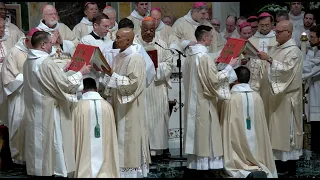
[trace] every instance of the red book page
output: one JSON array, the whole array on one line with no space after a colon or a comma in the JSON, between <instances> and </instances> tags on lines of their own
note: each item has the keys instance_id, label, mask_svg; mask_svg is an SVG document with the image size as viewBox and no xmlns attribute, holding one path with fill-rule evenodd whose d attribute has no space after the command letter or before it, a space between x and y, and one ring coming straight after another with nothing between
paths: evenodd
<instances>
[{"instance_id":1,"label":"red book page","mask_svg":"<svg viewBox=\"0 0 320 180\"><path fill-rule=\"evenodd\" d=\"M241 51L245 45L246 44L246 40L235 38L229 38L226 44L221 52L219 57L216 62L229 64L232 58L234 58L238 57Z\"/></svg>"},{"instance_id":2,"label":"red book page","mask_svg":"<svg viewBox=\"0 0 320 180\"><path fill-rule=\"evenodd\" d=\"M158 59L157 50L151 50L147 51L147 52L153 62L155 68L159 67L158 66Z\"/></svg>"},{"instance_id":3,"label":"red book page","mask_svg":"<svg viewBox=\"0 0 320 180\"><path fill-rule=\"evenodd\" d=\"M71 70L77 72L86 64L87 65L90 63L92 56L95 51L96 47L97 49L98 47L82 44L78 44L78 45L72 58L72 61L68 69L69 70Z\"/></svg>"}]
</instances>

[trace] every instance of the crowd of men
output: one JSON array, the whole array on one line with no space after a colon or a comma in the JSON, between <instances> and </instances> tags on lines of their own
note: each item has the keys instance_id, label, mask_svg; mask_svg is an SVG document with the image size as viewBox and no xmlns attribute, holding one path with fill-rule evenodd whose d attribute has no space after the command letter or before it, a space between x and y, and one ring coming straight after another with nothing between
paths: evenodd
<instances>
[{"instance_id":1,"label":"crowd of men","mask_svg":"<svg viewBox=\"0 0 320 180\"><path fill-rule=\"evenodd\" d=\"M208 6L203 2L196 2L186 15L177 19L171 27L172 22L169 15L164 17L160 8L153 8L149 11L147 2L135 2L135 9L128 17L116 22L116 10L108 5L100 13L96 2L86 2L84 6L85 17L71 30L68 26L60 22L57 11L53 5L45 5L42 10L42 18L38 26L30 30L26 36L14 25L7 20L5 3L0 2L0 63L1 67L0 84L0 121L8 127L10 152L13 163L26 164L27 174L33 176L51 176L85 178L133 178L146 177L151 163L158 157L167 154L168 144L168 122L170 118L168 94L180 90L172 87L172 75L178 73L177 63L178 55L177 50L185 54L187 58L182 58L182 75L184 103L184 153L188 155L185 175L197 177L209 175L211 171L224 170L229 177L261 177L275 178L281 173L295 174L295 163L302 154L303 142L302 96L304 91L302 85L304 79L309 87L308 117L312 122L320 120L320 102L318 96L318 81L320 56L318 49L320 42L320 26L315 25L315 17L313 13L303 12L301 2L291 2L290 12L279 11L275 17L266 12L248 17L227 16L226 28L220 32L220 20L215 18L208 19ZM86 64L78 72L68 71L72 57L78 44L84 44L98 47L108 62L112 70L105 73L94 71L90 64ZM254 57L246 50L238 57L232 58L229 64L217 63L216 60L229 38L238 38L250 41L259 52ZM304 31L309 38L306 52L301 52L300 36ZM156 65L146 51L157 50L158 61Z\"/></svg>"}]
</instances>

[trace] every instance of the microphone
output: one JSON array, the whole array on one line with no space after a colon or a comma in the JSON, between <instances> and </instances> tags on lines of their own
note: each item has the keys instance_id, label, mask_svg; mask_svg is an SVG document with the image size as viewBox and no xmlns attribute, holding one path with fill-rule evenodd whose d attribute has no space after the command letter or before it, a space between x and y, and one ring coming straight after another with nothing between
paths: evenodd
<instances>
[{"instance_id":1,"label":"microphone","mask_svg":"<svg viewBox=\"0 0 320 180\"><path fill-rule=\"evenodd\" d=\"M171 49L165 48L158 43L156 42L154 43L160 47L165 50L169 50L172 54L174 54L176 53L172 50L176 50L175 51L179 53L177 54L180 54L184 57L186 57L183 53L178 50L173 48Z\"/></svg>"}]
</instances>

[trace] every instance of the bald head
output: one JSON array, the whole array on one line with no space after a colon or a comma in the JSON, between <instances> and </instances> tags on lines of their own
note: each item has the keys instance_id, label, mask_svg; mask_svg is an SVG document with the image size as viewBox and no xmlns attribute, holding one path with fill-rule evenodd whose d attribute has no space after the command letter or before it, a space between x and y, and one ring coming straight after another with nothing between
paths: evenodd
<instances>
[{"instance_id":1,"label":"bald head","mask_svg":"<svg viewBox=\"0 0 320 180\"><path fill-rule=\"evenodd\" d=\"M56 10L54 6L48 4L43 7L42 13L42 17L44 22L42 22L50 28L54 28L58 22L58 15Z\"/></svg>"},{"instance_id":2,"label":"bald head","mask_svg":"<svg viewBox=\"0 0 320 180\"><path fill-rule=\"evenodd\" d=\"M142 38L145 42L149 43L154 39L156 30L156 24L155 19L154 21L151 17L150 19L145 18L144 20L143 18L141 29L141 34Z\"/></svg>"},{"instance_id":3,"label":"bald head","mask_svg":"<svg viewBox=\"0 0 320 180\"><path fill-rule=\"evenodd\" d=\"M280 21L277 26L281 27L292 32L293 28L293 27L292 23L288 20L282 20L284 21Z\"/></svg>"},{"instance_id":4,"label":"bald head","mask_svg":"<svg viewBox=\"0 0 320 180\"><path fill-rule=\"evenodd\" d=\"M155 21L155 24L157 28L160 23L161 21L161 12L160 11L156 9L152 9L150 15Z\"/></svg>"},{"instance_id":5,"label":"bald head","mask_svg":"<svg viewBox=\"0 0 320 180\"><path fill-rule=\"evenodd\" d=\"M277 42L281 45L285 43L292 38L293 25L292 24L289 20L282 20L284 21L280 21L276 26L275 33L276 31L276 38Z\"/></svg>"},{"instance_id":6,"label":"bald head","mask_svg":"<svg viewBox=\"0 0 320 180\"><path fill-rule=\"evenodd\" d=\"M116 44L117 48L119 48L121 52L123 51L132 45L134 37L134 33L132 29L130 28L122 28L118 30L116 34Z\"/></svg>"},{"instance_id":7,"label":"bald head","mask_svg":"<svg viewBox=\"0 0 320 180\"><path fill-rule=\"evenodd\" d=\"M236 18L235 16L231 16L231 15L227 17L226 22L226 29L228 33L232 33L236 28Z\"/></svg>"}]
</instances>

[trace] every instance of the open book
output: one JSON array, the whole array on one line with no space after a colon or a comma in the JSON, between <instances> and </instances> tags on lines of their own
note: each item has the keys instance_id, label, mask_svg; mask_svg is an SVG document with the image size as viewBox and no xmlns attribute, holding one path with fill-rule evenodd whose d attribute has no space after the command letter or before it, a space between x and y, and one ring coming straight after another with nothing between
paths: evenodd
<instances>
[{"instance_id":1,"label":"open book","mask_svg":"<svg viewBox=\"0 0 320 180\"><path fill-rule=\"evenodd\" d=\"M238 57L243 53L247 56L253 56L251 57L257 56L258 52L259 52L256 48L250 41L242 39L234 38L230 37L221 52L216 62L229 64L232 58L234 58Z\"/></svg>"},{"instance_id":2,"label":"open book","mask_svg":"<svg viewBox=\"0 0 320 180\"><path fill-rule=\"evenodd\" d=\"M72 61L68 69L69 70L77 72L82 68L84 64L89 65L87 64L91 64L92 68L91 70L94 71L106 73L111 72L111 68L107 61L100 50L99 47L88 45L82 44L78 44L72 58Z\"/></svg>"}]
</instances>

